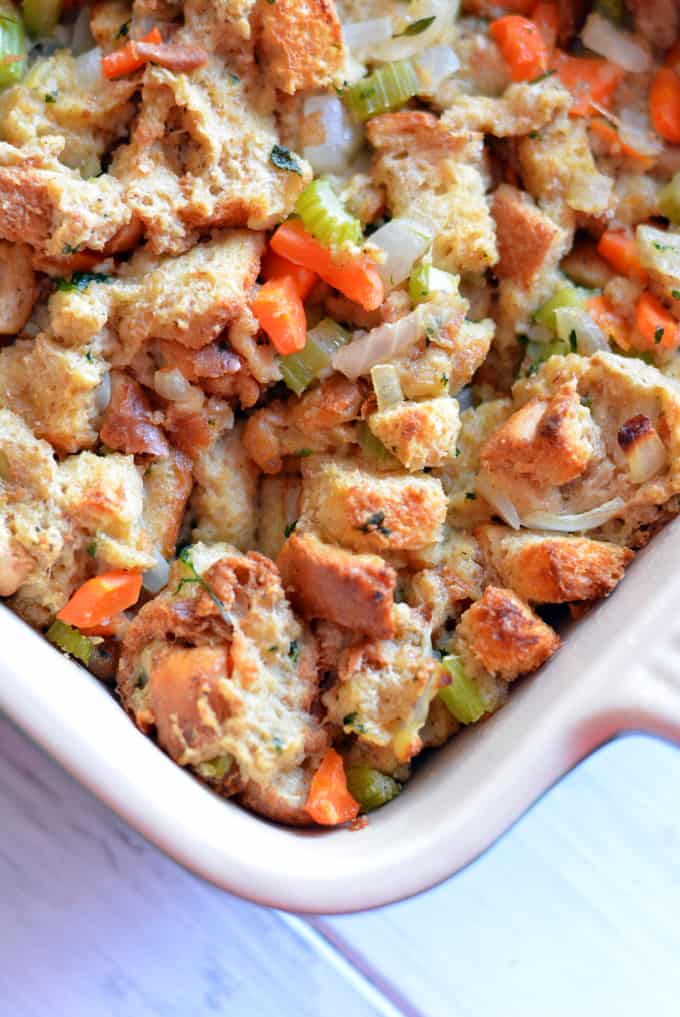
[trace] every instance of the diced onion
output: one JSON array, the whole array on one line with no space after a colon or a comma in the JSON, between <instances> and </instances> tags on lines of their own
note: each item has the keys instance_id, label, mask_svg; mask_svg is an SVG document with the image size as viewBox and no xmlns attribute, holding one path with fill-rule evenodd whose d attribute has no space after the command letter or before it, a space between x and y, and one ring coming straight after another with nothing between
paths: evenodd
<instances>
[{"instance_id":1,"label":"diced onion","mask_svg":"<svg viewBox=\"0 0 680 1017\"><path fill-rule=\"evenodd\" d=\"M309 96L304 103L304 116L318 120L323 134L323 141L317 144L304 146L303 155L310 163L316 173L337 172L345 168L362 143L363 134L361 127L352 120L342 102L336 95Z\"/></svg>"},{"instance_id":2,"label":"diced onion","mask_svg":"<svg viewBox=\"0 0 680 1017\"><path fill-rule=\"evenodd\" d=\"M83 53L76 58L75 63L76 80L79 88L82 92L95 91L98 87L102 87L104 80L102 72L102 51L98 46Z\"/></svg>"},{"instance_id":3,"label":"diced onion","mask_svg":"<svg viewBox=\"0 0 680 1017\"><path fill-rule=\"evenodd\" d=\"M390 364L379 364L372 367L370 374L378 405L378 410L383 411L397 405L403 401L403 393L396 368Z\"/></svg>"},{"instance_id":4,"label":"diced onion","mask_svg":"<svg viewBox=\"0 0 680 1017\"><path fill-rule=\"evenodd\" d=\"M337 352L333 359L333 367L352 380L367 374L375 364L390 363L394 358L402 355L423 336L427 327L441 329L449 322L452 312L434 303L427 303L420 306L394 323L385 323L358 337Z\"/></svg>"},{"instance_id":5,"label":"diced onion","mask_svg":"<svg viewBox=\"0 0 680 1017\"><path fill-rule=\"evenodd\" d=\"M437 92L442 82L455 73L460 67L460 61L456 53L449 45L438 45L429 48L418 54L412 61L421 87L418 95L432 95Z\"/></svg>"},{"instance_id":6,"label":"diced onion","mask_svg":"<svg viewBox=\"0 0 680 1017\"><path fill-rule=\"evenodd\" d=\"M392 38L392 20L388 17L382 17L359 22L348 23L343 26L343 33L345 42L348 48L355 51L363 49Z\"/></svg>"},{"instance_id":7,"label":"diced onion","mask_svg":"<svg viewBox=\"0 0 680 1017\"><path fill-rule=\"evenodd\" d=\"M397 217L378 229L370 238L370 243L384 252L384 260L375 265L386 287L391 288L398 285L408 277L414 264L429 249L432 239L432 234L428 227L423 224L410 219Z\"/></svg>"},{"instance_id":8,"label":"diced onion","mask_svg":"<svg viewBox=\"0 0 680 1017\"><path fill-rule=\"evenodd\" d=\"M566 342L570 342L573 333L575 335L577 352L584 356L589 356L601 350L609 350L609 345L603 332L588 313L583 308L565 307L555 310L556 331L559 339Z\"/></svg>"},{"instance_id":9,"label":"diced onion","mask_svg":"<svg viewBox=\"0 0 680 1017\"><path fill-rule=\"evenodd\" d=\"M631 482L635 485L645 483L657 474L666 466L668 461L666 449L656 430L652 429L636 439L629 450L625 452Z\"/></svg>"},{"instance_id":10,"label":"diced onion","mask_svg":"<svg viewBox=\"0 0 680 1017\"><path fill-rule=\"evenodd\" d=\"M617 27L609 20L595 12L590 14L582 31L581 38L585 46L631 73L642 73L651 69L652 61L649 51L630 33Z\"/></svg>"},{"instance_id":11,"label":"diced onion","mask_svg":"<svg viewBox=\"0 0 680 1017\"><path fill-rule=\"evenodd\" d=\"M95 404L95 408L98 413L102 413L107 409L110 402L111 394L111 381L109 371L104 376L100 384L94 394Z\"/></svg>"},{"instance_id":12,"label":"diced onion","mask_svg":"<svg viewBox=\"0 0 680 1017\"><path fill-rule=\"evenodd\" d=\"M197 410L201 408L204 399L202 391L189 383L180 370L176 368L163 368L155 372L154 379L154 389L163 399L183 404L187 410Z\"/></svg>"},{"instance_id":13,"label":"diced onion","mask_svg":"<svg viewBox=\"0 0 680 1017\"><path fill-rule=\"evenodd\" d=\"M657 157L663 150L663 144L661 140L651 129L650 119L645 112L628 109L623 109L619 118L618 132L620 140L642 156Z\"/></svg>"},{"instance_id":14,"label":"diced onion","mask_svg":"<svg viewBox=\"0 0 680 1017\"><path fill-rule=\"evenodd\" d=\"M475 488L485 499L503 520L514 529L520 529L520 518L516 508L512 502L490 479L486 474L480 471L475 483Z\"/></svg>"},{"instance_id":15,"label":"diced onion","mask_svg":"<svg viewBox=\"0 0 680 1017\"><path fill-rule=\"evenodd\" d=\"M599 506L585 512L573 514L561 514L538 511L526 514L521 520L521 525L529 528L561 532L582 532L600 527L619 514L623 508L625 504L622 498L616 497Z\"/></svg>"},{"instance_id":16,"label":"diced onion","mask_svg":"<svg viewBox=\"0 0 680 1017\"><path fill-rule=\"evenodd\" d=\"M156 565L152 568L143 573L143 588L152 594L156 594L166 586L168 582L169 572L169 564L162 556L158 555Z\"/></svg>"},{"instance_id":17,"label":"diced onion","mask_svg":"<svg viewBox=\"0 0 680 1017\"><path fill-rule=\"evenodd\" d=\"M459 5L457 0L413 0L408 7L408 24L401 35L375 45L370 54L371 60L391 61L408 59L443 41L453 24ZM418 25L429 18L435 18L424 30L411 35L408 25Z\"/></svg>"},{"instance_id":18,"label":"diced onion","mask_svg":"<svg viewBox=\"0 0 680 1017\"><path fill-rule=\"evenodd\" d=\"M474 407L474 402L472 388L469 384L463 388L455 395L461 412Z\"/></svg>"}]
</instances>

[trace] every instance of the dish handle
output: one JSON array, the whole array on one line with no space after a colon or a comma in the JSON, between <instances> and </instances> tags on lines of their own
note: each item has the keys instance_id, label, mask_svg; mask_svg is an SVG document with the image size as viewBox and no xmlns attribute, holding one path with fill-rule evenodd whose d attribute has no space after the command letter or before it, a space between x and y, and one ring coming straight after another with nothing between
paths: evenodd
<instances>
[{"instance_id":1,"label":"dish handle","mask_svg":"<svg viewBox=\"0 0 680 1017\"><path fill-rule=\"evenodd\" d=\"M680 747L680 624L677 633L672 631L666 637L659 635L657 645L645 654L643 663L635 661L636 654L630 659L617 696L617 704L610 716L614 727L620 732L646 732L674 743Z\"/></svg>"}]
</instances>

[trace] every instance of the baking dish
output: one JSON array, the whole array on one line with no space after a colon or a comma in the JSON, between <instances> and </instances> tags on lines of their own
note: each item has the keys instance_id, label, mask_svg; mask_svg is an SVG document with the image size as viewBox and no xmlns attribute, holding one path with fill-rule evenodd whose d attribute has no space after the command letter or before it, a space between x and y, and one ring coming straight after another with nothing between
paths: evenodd
<instances>
[{"instance_id":1,"label":"baking dish","mask_svg":"<svg viewBox=\"0 0 680 1017\"><path fill-rule=\"evenodd\" d=\"M168 759L151 741L138 732L114 699L93 677L64 657L5 608L0 608L0 707L81 782L145 836L179 862L216 885L258 903L302 912L345 913L393 902L423 890L452 875L485 849L558 778L594 749L618 733L634 729L680 740L680 519L661 532L637 558L618 590L569 631L562 650L539 672L515 688L507 705L483 724L466 732L422 762L401 798L374 815L363 831L294 830L273 825L212 794Z\"/></svg>"}]
</instances>

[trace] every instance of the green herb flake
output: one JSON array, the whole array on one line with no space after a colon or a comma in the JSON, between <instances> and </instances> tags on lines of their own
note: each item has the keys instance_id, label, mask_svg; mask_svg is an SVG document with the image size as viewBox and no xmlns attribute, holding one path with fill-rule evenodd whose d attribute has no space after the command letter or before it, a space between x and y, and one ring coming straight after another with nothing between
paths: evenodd
<instances>
[{"instance_id":1,"label":"green herb flake","mask_svg":"<svg viewBox=\"0 0 680 1017\"><path fill-rule=\"evenodd\" d=\"M473 492L466 492L465 497L466 500L476 500L476 494Z\"/></svg>"},{"instance_id":2,"label":"green herb flake","mask_svg":"<svg viewBox=\"0 0 680 1017\"><path fill-rule=\"evenodd\" d=\"M138 674L135 681L135 689L143 690L147 685L149 680L149 676L145 670L141 670Z\"/></svg>"},{"instance_id":3,"label":"green herb flake","mask_svg":"<svg viewBox=\"0 0 680 1017\"><path fill-rule=\"evenodd\" d=\"M581 405L589 409L592 407L592 398L585 396L580 399Z\"/></svg>"},{"instance_id":4,"label":"green herb flake","mask_svg":"<svg viewBox=\"0 0 680 1017\"><path fill-rule=\"evenodd\" d=\"M293 454L299 457L308 457L313 455L313 450L308 448L301 448L303 449L296 450Z\"/></svg>"},{"instance_id":5,"label":"green herb flake","mask_svg":"<svg viewBox=\"0 0 680 1017\"><path fill-rule=\"evenodd\" d=\"M217 607L223 619L227 624L232 625L232 621L222 602L217 596L212 588L197 571L191 559L191 546L189 545L182 549L179 555L179 559L188 567L193 575L181 579L175 592L177 595L185 584L198 584L208 595L213 602Z\"/></svg>"},{"instance_id":6,"label":"green herb flake","mask_svg":"<svg viewBox=\"0 0 680 1017\"><path fill-rule=\"evenodd\" d=\"M449 376L445 373L444 372L441 376L441 381L442 387L447 388L448 388L449 380Z\"/></svg>"},{"instance_id":7,"label":"green herb flake","mask_svg":"<svg viewBox=\"0 0 680 1017\"><path fill-rule=\"evenodd\" d=\"M404 31L395 37L414 36L420 35L430 27L434 23L436 16L425 17L414 22L408 25Z\"/></svg>"},{"instance_id":8,"label":"green herb flake","mask_svg":"<svg viewBox=\"0 0 680 1017\"><path fill-rule=\"evenodd\" d=\"M377 511L367 518L364 523L357 528L366 535L372 532L378 532L387 537L391 534L391 530L384 525L385 515L383 511Z\"/></svg>"},{"instance_id":9,"label":"green herb flake","mask_svg":"<svg viewBox=\"0 0 680 1017\"><path fill-rule=\"evenodd\" d=\"M549 70L533 79L529 83L533 85L541 82L555 75L557 71L553 70Z\"/></svg>"},{"instance_id":10,"label":"green herb flake","mask_svg":"<svg viewBox=\"0 0 680 1017\"><path fill-rule=\"evenodd\" d=\"M88 543L86 547L86 553L91 557L96 557L97 549L97 541L93 541Z\"/></svg>"},{"instance_id":11,"label":"green herb flake","mask_svg":"<svg viewBox=\"0 0 680 1017\"><path fill-rule=\"evenodd\" d=\"M47 104L52 104L56 103L58 96L58 91L53 91L44 95L44 102Z\"/></svg>"},{"instance_id":12,"label":"green herb flake","mask_svg":"<svg viewBox=\"0 0 680 1017\"><path fill-rule=\"evenodd\" d=\"M348 714L343 717L343 726L352 726L355 721L357 717L357 711Z\"/></svg>"},{"instance_id":13,"label":"green herb flake","mask_svg":"<svg viewBox=\"0 0 680 1017\"><path fill-rule=\"evenodd\" d=\"M275 735L272 738L272 744L277 754L282 754L284 746L283 742L279 736Z\"/></svg>"},{"instance_id":14,"label":"green herb flake","mask_svg":"<svg viewBox=\"0 0 680 1017\"><path fill-rule=\"evenodd\" d=\"M460 456L461 454L461 449L457 447L456 446L455 452L455 456L456 458Z\"/></svg>"},{"instance_id":15,"label":"green herb flake","mask_svg":"<svg viewBox=\"0 0 680 1017\"><path fill-rule=\"evenodd\" d=\"M571 330L569 338L570 349L572 353L577 353L577 336L575 330Z\"/></svg>"},{"instance_id":16,"label":"green herb flake","mask_svg":"<svg viewBox=\"0 0 680 1017\"><path fill-rule=\"evenodd\" d=\"M655 329L654 336L654 341L656 344L660 343L663 338L665 330L663 326L659 326Z\"/></svg>"},{"instance_id":17,"label":"green herb flake","mask_svg":"<svg viewBox=\"0 0 680 1017\"><path fill-rule=\"evenodd\" d=\"M303 170L296 156L289 150L282 146L275 144L272 149L270 157L272 163L279 169L295 173L301 176L303 175Z\"/></svg>"},{"instance_id":18,"label":"green herb flake","mask_svg":"<svg viewBox=\"0 0 680 1017\"><path fill-rule=\"evenodd\" d=\"M293 640L290 644L288 655L291 660L294 664L298 662L300 654L300 648L298 640Z\"/></svg>"},{"instance_id":19,"label":"green herb flake","mask_svg":"<svg viewBox=\"0 0 680 1017\"><path fill-rule=\"evenodd\" d=\"M117 39L121 39L126 37L129 35L130 25L130 20L121 25L115 37Z\"/></svg>"},{"instance_id":20,"label":"green herb flake","mask_svg":"<svg viewBox=\"0 0 680 1017\"><path fill-rule=\"evenodd\" d=\"M674 289L672 290L671 291L671 295L673 299L680 300L680 290Z\"/></svg>"},{"instance_id":21,"label":"green herb flake","mask_svg":"<svg viewBox=\"0 0 680 1017\"><path fill-rule=\"evenodd\" d=\"M112 277L106 274L86 272L74 272L69 279L63 278L58 279L56 283L57 291L62 292L84 291L93 283L106 283L110 282Z\"/></svg>"},{"instance_id":22,"label":"green herb flake","mask_svg":"<svg viewBox=\"0 0 680 1017\"><path fill-rule=\"evenodd\" d=\"M298 522L297 518L290 523L285 526L284 531L284 535L286 539L295 531Z\"/></svg>"},{"instance_id":23,"label":"green herb flake","mask_svg":"<svg viewBox=\"0 0 680 1017\"><path fill-rule=\"evenodd\" d=\"M69 244L64 244L62 251L63 255L71 255L79 252L80 248L78 245L73 246Z\"/></svg>"}]
</instances>

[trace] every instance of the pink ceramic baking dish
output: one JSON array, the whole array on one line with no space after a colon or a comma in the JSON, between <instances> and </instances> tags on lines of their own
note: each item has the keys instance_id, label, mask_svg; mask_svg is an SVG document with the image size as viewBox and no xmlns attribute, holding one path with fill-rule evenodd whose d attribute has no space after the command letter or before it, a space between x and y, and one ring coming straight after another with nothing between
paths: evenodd
<instances>
[{"instance_id":1,"label":"pink ceramic baking dish","mask_svg":"<svg viewBox=\"0 0 680 1017\"><path fill-rule=\"evenodd\" d=\"M501 712L456 739L424 761L400 799L372 816L364 831L301 831L275 826L210 793L173 763L133 726L111 695L83 670L72 664L7 610L0 607L0 707L77 778L133 826L180 863L223 888L260 903L298 911L331 913L364 909L402 899L447 878L483 851L558 778L613 735L633 728L680 740L680 520L663 531L637 558L619 589L568 634L563 648L542 671L518 686Z\"/></svg>"}]
</instances>

